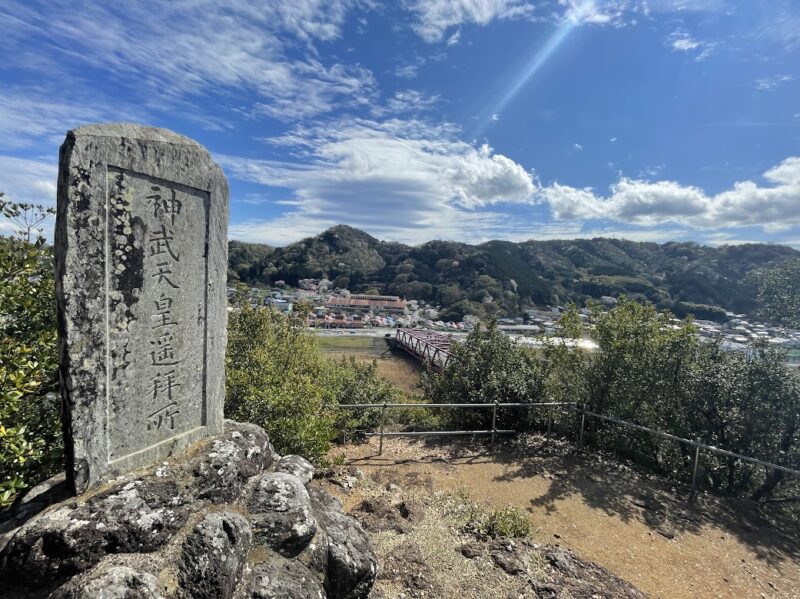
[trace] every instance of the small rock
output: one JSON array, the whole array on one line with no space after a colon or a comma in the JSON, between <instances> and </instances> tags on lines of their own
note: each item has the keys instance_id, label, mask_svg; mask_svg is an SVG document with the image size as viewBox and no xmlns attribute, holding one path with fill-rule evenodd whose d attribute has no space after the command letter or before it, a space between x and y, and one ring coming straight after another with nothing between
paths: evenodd
<instances>
[{"instance_id":1,"label":"small rock","mask_svg":"<svg viewBox=\"0 0 800 599\"><path fill-rule=\"evenodd\" d=\"M479 556L483 553L482 549L479 545L475 544L464 544L458 549L463 556L469 559L473 559Z\"/></svg>"},{"instance_id":2,"label":"small rock","mask_svg":"<svg viewBox=\"0 0 800 599\"><path fill-rule=\"evenodd\" d=\"M668 539L672 539L675 537L675 533L671 529L663 528L665 527L660 527L656 529L656 530L659 534Z\"/></svg>"},{"instance_id":3,"label":"small rock","mask_svg":"<svg viewBox=\"0 0 800 599\"><path fill-rule=\"evenodd\" d=\"M508 574L513 576L521 573L525 571L524 565L520 559L516 554L502 551L496 551L491 553L491 556L495 564Z\"/></svg>"},{"instance_id":4,"label":"small rock","mask_svg":"<svg viewBox=\"0 0 800 599\"><path fill-rule=\"evenodd\" d=\"M559 549L547 551L545 555L548 560L555 568L563 573L573 577L576 576L575 566L571 555L566 551Z\"/></svg>"}]
</instances>

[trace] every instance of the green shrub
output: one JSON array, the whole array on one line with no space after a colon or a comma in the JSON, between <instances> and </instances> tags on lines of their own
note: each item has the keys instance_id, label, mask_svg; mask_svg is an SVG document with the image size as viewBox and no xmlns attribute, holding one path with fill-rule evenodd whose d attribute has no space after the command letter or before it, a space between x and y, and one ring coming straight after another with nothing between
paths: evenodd
<instances>
[{"instance_id":1,"label":"green shrub","mask_svg":"<svg viewBox=\"0 0 800 599\"><path fill-rule=\"evenodd\" d=\"M545 374L541 367L541 362L535 352L518 346L492 323L485 327L478 327L470 333L464 343L452 343L451 348L452 357L442 373L428 372L423 376L422 387L428 399L435 403L519 403L544 401L544 388ZM489 408L463 409L441 409L443 419L451 426L470 430L491 428L493 411ZM520 422L524 422L528 417L523 408L516 407L497 410L497 428L519 428Z\"/></svg>"},{"instance_id":2,"label":"green shrub","mask_svg":"<svg viewBox=\"0 0 800 599\"><path fill-rule=\"evenodd\" d=\"M0 199L0 212L19 226L19 232L14 237L0 237L0 363L0 507L7 507L21 491L44 480L63 468L63 454L60 406L57 396L57 339L54 302L52 253L35 227L53 211L28 204L14 204Z\"/></svg>"},{"instance_id":3,"label":"green shrub","mask_svg":"<svg viewBox=\"0 0 800 599\"><path fill-rule=\"evenodd\" d=\"M373 404L396 403L401 396L400 391L387 381L378 375L377 361L359 362L351 356L336 362L330 361L330 384L334 390L337 404ZM335 425L336 429L346 435L359 430L374 431L380 426L380 408L348 409L339 409ZM395 417L394 409L386 417Z\"/></svg>"},{"instance_id":4,"label":"green shrub","mask_svg":"<svg viewBox=\"0 0 800 599\"><path fill-rule=\"evenodd\" d=\"M265 429L278 452L299 454L311 459L318 459L326 452L335 433L335 391L326 383L329 379L329 367L318 351L314 338L305 329L305 317L301 312L285 315L265 307L251 307L242 294L235 308L229 316L226 362L226 392L225 411L228 418L255 423Z\"/></svg>"},{"instance_id":5,"label":"green shrub","mask_svg":"<svg viewBox=\"0 0 800 599\"><path fill-rule=\"evenodd\" d=\"M531 524L527 517L517 508L513 506L507 506L500 508L493 508L486 511L478 522L479 526L479 530L483 535L493 538L508 538L527 537L531 532Z\"/></svg>"},{"instance_id":6,"label":"green shrub","mask_svg":"<svg viewBox=\"0 0 800 599\"><path fill-rule=\"evenodd\" d=\"M338 409L339 403L395 403L400 396L400 392L377 374L377 363L360 363L351 357L337 362L326 359L319 350L316 337L307 330L305 323L306 314L303 308L289 314L281 314L269 308L250 305L241 291L235 306L229 317L226 362L226 396L225 411L227 417L257 424L265 429L278 452L299 454L319 462L329 448L332 440L342 432L377 428L380 416L379 409Z\"/></svg>"},{"instance_id":7,"label":"green shrub","mask_svg":"<svg viewBox=\"0 0 800 599\"><path fill-rule=\"evenodd\" d=\"M445 495L443 505L446 512L460 520L462 528L467 532L483 538L518 538L530 536L532 529L532 525L524 513L514 506L497 507L481 504L473 500L466 490L462 488L452 493Z\"/></svg>"}]
</instances>

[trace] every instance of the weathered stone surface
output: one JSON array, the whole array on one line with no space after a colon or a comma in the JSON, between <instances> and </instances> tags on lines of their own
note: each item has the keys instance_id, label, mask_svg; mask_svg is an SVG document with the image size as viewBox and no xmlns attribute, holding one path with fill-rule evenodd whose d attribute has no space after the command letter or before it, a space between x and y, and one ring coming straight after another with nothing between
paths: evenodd
<instances>
[{"instance_id":1,"label":"weathered stone surface","mask_svg":"<svg viewBox=\"0 0 800 599\"><path fill-rule=\"evenodd\" d=\"M271 468L279 458L262 428L252 425L239 424L227 421L225 425L226 432L224 436L212 441L210 447L191 461L191 472L196 479L193 486L197 489L197 497L214 502L233 501L239 497L246 482L252 477Z\"/></svg>"},{"instance_id":2,"label":"weathered stone surface","mask_svg":"<svg viewBox=\"0 0 800 599\"><path fill-rule=\"evenodd\" d=\"M310 483L314 476L315 470L312 464L303 457L295 455L288 455L281 458L277 467L277 471L285 472L297 476L306 486Z\"/></svg>"},{"instance_id":3,"label":"weathered stone surface","mask_svg":"<svg viewBox=\"0 0 800 599\"><path fill-rule=\"evenodd\" d=\"M226 434L196 442L186 453L111 482L105 489L50 506L22 526L0 554L0 597L35 599L87 599L91 597L165 599L252 597L317 597L363 599L368 596L376 571L374 552L361 526L343 513L340 501L314 484L306 488L298 477L284 472L268 472L279 463L264 431L255 426L226 423ZM224 484L242 489L221 499ZM214 466L235 474L229 477L224 472L211 476ZM324 519L327 530L317 524L317 519Z\"/></svg>"},{"instance_id":4,"label":"weathered stone surface","mask_svg":"<svg viewBox=\"0 0 800 599\"><path fill-rule=\"evenodd\" d=\"M65 473L63 472L41 483L26 493L22 499L0 514L0 551L4 548L20 527L47 507L72 496L72 492L66 481Z\"/></svg>"},{"instance_id":5,"label":"weathered stone surface","mask_svg":"<svg viewBox=\"0 0 800 599\"><path fill-rule=\"evenodd\" d=\"M57 298L61 341L61 373L68 475L78 494L116 475L165 458L197 439L221 433L224 392L223 360L225 347L228 192L224 176L203 146L170 131L128 124L89 125L69 132L60 152L57 219L55 241Z\"/></svg>"},{"instance_id":6,"label":"weathered stone surface","mask_svg":"<svg viewBox=\"0 0 800 599\"><path fill-rule=\"evenodd\" d=\"M86 577L64 586L51 595L50 599L164 599L157 589L157 581L154 575L138 571L126 566L112 566L108 568L99 569L98 573L92 572Z\"/></svg>"},{"instance_id":7,"label":"weathered stone surface","mask_svg":"<svg viewBox=\"0 0 800 599\"><path fill-rule=\"evenodd\" d=\"M187 496L174 482L150 479L134 480L100 494L79 505L73 502L64 504L42 514L23 526L0 555L0 573L6 580L24 583L33 588L82 572L93 566L109 553L151 552L162 546L181 528L188 518Z\"/></svg>"},{"instance_id":8,"label":"weathered stone surface","mask_svg":"<svg viewBox=\"0 0 800 599\"><path fill-rule=\"evenodd\" d=\"M327 576L328 562L329 542L326 533L319 526L316 533L309 543L307 547L298 555L296 559L314 573L318 580L323 583Z\"/></svg>"},{"instance_id":9,"label":"weathered stone surface","mask_svg":"<svg viewBox=\"0 0 800 599\"><path fill-rule=\"evenodd\" d=\"M335 509L317 509L316 514L320 526L325 532L328 538L328 564L325 588L330 599L359 599L368 595L377 574L377 559L370 538L358 522ZM321 503L315 501L315 506L323 507Z\"/></svg>"},{"instance_id":10,"label":"weathered stone surface","mask_svg":"<svg viewBox=\"0 0 800 599\"><path fill-rule=\"evenodd\" d=\"M288 560L278 555L272 555L264 562L253 567L252 577L245 591L239 596L244 599L325 599L326 596L322 587L311 572L299 562Z\"/></svg>"},{"instance_id":11,"label":"weathered stone surface","mask_svg":"<svg viewBox=\"0 0 800 599\"><path fill-rule=\"evenodd\" d=\"M308 490L315 513L318 513L328 511L343 511L343 506L340 500L322 487L316 486L310 486Z\"/></svg>"},{"instance_id":12,"label":"weathered stone surface","mask_svg":"<svg viewBox=\"0 0 800 599\"><path fill-rule=\"evenodd\" d=\"M250 524L244 516L234 512L209 513L194 529L184 541L179 569L180 595L185 598L198 599L227 599L232 596L241 575L252 540L252 533Z\"/></svg>"},{"instance_id":13,"label":"weathered stone surface","mask_svg":"<svg viewBox=\"0 0 800 599\"><path fill-rule=\"evenodd\" d=\"M253 517L254 536L257 541L266 545L283 556L294 557L304 550L314 536L317 530L317 523L312 511L310 497L302 482L295 476L282 472L276 472L259 476L253 481L246 507Z\"/></svg>"}]
</instances>

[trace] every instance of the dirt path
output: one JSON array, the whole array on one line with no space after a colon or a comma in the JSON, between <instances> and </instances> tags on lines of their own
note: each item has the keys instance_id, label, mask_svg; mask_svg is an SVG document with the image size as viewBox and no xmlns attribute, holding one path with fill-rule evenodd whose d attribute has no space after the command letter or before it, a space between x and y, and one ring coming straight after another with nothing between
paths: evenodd
<instances>
[{"instance_id":1,"label":"dirt path","mask_svg":"<svg viewBox=\"0 0 800 599\"><path fill-rule=\"evenodd\" d=\"M395 476L406 485L426 485L438 490L466 489L475 500L501 505L512 504L526 511L534 525L537 541L558 543L607 568L656 598L800 597L800 536L793 525L774 526L746 505L735 505L702 496L693 509L667 484L611 460L576 453L572 447L557 440L534 437L488 452L480 441L458 444L444 444L396 439L385 439L383 456L377 457L377 442L334 449L366 473L379 468L385 476Z\"/></svg>"}]
</instances>

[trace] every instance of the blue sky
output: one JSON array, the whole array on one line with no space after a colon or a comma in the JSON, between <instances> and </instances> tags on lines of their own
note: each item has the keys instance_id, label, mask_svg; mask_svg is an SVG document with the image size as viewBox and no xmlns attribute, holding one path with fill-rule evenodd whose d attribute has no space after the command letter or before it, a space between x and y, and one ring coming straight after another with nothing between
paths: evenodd
<instances>
[{"instance_id":1,"label":"blue sky","mask_svg":"<svg viewBox=\"0 0 800 599\"><path fill-rule=\"evenodd\" d=\"M497 238L516 240L610 236L652 241L689 240L713 244L767 241L800 246L800 3L793 0L306 0L263 2L186 0L125 2L5 0L0 6L5 35L0 49L0 189L13 199L54 204L58 147L68 129L92 121L135 121L174 129L205 144L230 178L232 238L283 245L345 222L381 238L417 244L436 237L474 242Z\"/></svg>"}]
</instances>

